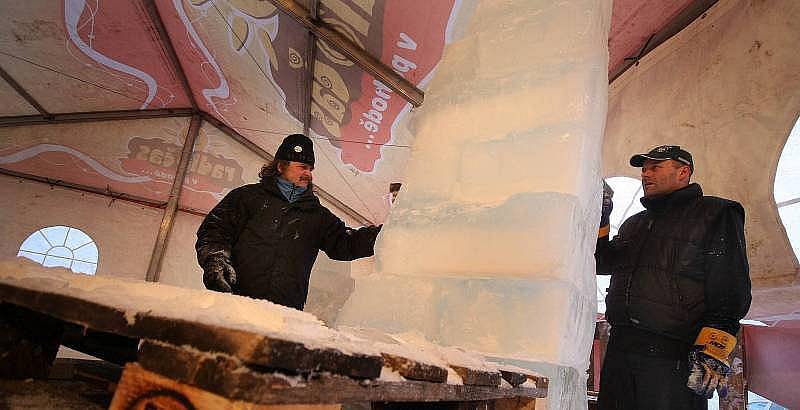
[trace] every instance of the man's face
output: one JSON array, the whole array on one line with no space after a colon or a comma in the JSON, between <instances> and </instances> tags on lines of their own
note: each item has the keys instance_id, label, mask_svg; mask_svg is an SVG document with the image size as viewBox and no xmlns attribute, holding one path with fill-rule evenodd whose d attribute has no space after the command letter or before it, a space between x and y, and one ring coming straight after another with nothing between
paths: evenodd
<instances>
[{"instance_id":1,"label":"man's face","mask_svg":"<svg viewBox=\"0 0 800 410\"><path fill-rule=\"evenodd\" d=\"M655 197L671 193L688 185L690 172L689 167L679 162L672 160L657 161L648 159L644 163L641 170L641 179L645 197Z\"/></svg>"},{"instance_id":2,"label":"man's face","mask_svg":"<svg viewBox=\"0 0 800 410\"><path fill-rule=\"evenodd\" d=\"M278 167L282 177L297 186L302 187L307 187L312 181L312 176L313 166L300 162L290 161L287 167Z\"/></svg>"}]
</instances>

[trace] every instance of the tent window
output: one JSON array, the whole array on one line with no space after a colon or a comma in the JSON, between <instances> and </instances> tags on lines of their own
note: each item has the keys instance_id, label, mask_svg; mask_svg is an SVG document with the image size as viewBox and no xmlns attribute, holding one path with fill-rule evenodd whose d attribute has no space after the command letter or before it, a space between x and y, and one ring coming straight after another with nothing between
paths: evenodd
<instances>
[{"instance_id":1,"label":"tent window","mask_svg":"<svg viewBox=\"0 0 800 410\"><path fill-rule=\"evenodd\" d=\"M611 228L610 233L611 238L615 237L623 222L629 217L645 209L640 203L643 193L641 182L637 179L626 177L613 177L605 179L614 191L613 204L614 202L614 208L610 217ZM605 313L605 302L606 290L610 284L610 276L606 275L602 276L597 276L597 290L598 312Z\"/></svg>"},{"instance_id":2,"label":"tent window","mask_svg":"<svg viewBox=\"0 0 800 410\"><path fill-rule=\"evenodd\" d=\"M24 257L48 267L63 267L71 270L76 273L92 275L96 273L99 257L97 247L93 239L79 229L67 226L53 226L43 228L33 233L21 244L18 256Z\"/></svg>"},{"instance_id":3,"label":"tent window","mask_svg":"<svg viewBox=\"0 0 800 410\"><path fill-rule=\"evenodd\" d=\"M774 198L776 202L780 218L788 235L790 243L797 258L800 258L800 119L799 119L790 134L783 149L777 168L774 189Z\"/></svg>"}]
</instances>

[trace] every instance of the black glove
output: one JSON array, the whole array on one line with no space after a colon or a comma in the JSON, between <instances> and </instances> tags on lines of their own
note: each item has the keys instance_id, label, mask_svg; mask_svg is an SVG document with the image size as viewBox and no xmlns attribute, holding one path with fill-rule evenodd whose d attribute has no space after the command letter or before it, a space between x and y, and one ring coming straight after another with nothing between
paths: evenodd
<instances>
[{"instance_id":1,"label":"black glove","mask_svg":"<svg viewBox=\"0 0 800 410\"><path fill-rule=\"evenodd\" d=\"M203 282L207 289L221 292L232 293L232 288L236 283L236 273L230 261L230 253L224 250L212 250L207 252L203 256L203 261L202 266L204 271Z\"/></svg>"},{"instance_id":2,"label":"black glove","mask_svg":"<svg viewBox=\"0 0 800 410\"><path fill-rule=\"evenodd\" d=\"M608 236L610 229L610 216L612 212L613 208L613 202L612 200L614 193L610 186L603 180L603 193L602 206L600 226L598 237Z\"/></svg>"}]
</instances>

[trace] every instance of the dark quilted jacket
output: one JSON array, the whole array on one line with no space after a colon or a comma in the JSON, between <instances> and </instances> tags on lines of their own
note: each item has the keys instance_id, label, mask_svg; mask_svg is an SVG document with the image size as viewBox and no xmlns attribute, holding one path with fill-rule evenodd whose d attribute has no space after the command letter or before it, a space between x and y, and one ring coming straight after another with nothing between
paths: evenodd
<instances>
[{"instance_id":1,"label":"dark quilted jacket","mask_svg":"<svg viewBox=\"0 0 800 410\"><path fill-rule=\"evenodd\" d=\"M372 255L378 227L366 227L356 230L347 228L343 222L320 203L310 188L295 202L289 203L280 192L274 178L269 177L260 183L242 186L230 192L207 216L198 230L196 246L199 259L204 247L222 248L231 252L232 263L237 275L237 282L233 287L233 293L266 300L298 309L303 309L307 297L310 274L319 250L324 251L331 259L348 261ZM202 267L204 261L199 260Z\"/></svg>"},{"instance_id":2,"label":"dark quilted jacket","mask_svg":"<svg viewBox=\"0 0 800 410\"><path fill-rule=\"evenodd\" d=\"M693 184L666 196L654 199L642 198L646 210L629 218L621 227L617 236L610 243L607 237L599 239L596 252L597 274L612 274L606 300L606 317L613 326L631 326L692 343L701 327L708 325L735 335L739 328L739 321L748 311L751 299L750 282L744 235L744 211L740 203L720 198L703 195L699 185Z\"/></svg>"}]
</instances>

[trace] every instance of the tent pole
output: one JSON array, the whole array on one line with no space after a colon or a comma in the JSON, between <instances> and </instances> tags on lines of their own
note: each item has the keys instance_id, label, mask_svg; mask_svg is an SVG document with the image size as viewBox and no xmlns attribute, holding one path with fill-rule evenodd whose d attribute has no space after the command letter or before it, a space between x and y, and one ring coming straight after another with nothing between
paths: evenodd
<instances>
[{"instance_id":1,"label":"tent pole","mask_svg":"<svg viewBox=\"0 0 800 410\"><path fill-rule=\"evenodd\" d=\"M22 97L34 108L44 117L49 117L50 113L43 108L17 81L0 66L0 76Z\"/></svg>"},{"instance_id":2,"label":"tent pole","mask_svg":"<svg viewBox=\"0 0 800 410\"><path fill-rule=\"evenodd\" d=\"M308 136L310 131L312 116L313 86L315 77L316 47L317 37L312 31L308 31L308 40L306 56L306 66L305 73L306 83L304 112L305 116L303 120L304 124L304 135ZM311 19L316 20L318 16L319 0L310 0L309 11L309 15Z\"/></svg>"},{"instance_id":3,"label":"tent pole","mask_svg":"<svg viewBox=\"0 0 800 410\"><path fill-rule=\"evenodd\" d=\"M0 117L0 127L28 126L33 125L75 123L105 121L128 120L180 117L188 117L192 115L192 110L188 108L177 108L173 109L122 110L108 111L84 112L39 115L11 116Z\"/></svg>"},{"instance_id":4,"label":"tent pole","mask_svg":"<svg viewBox=\"0 0 800 410\"><path fill-rule=\"evenodd\" d=\"M609 84L613 83L616 79L631 67L637 65L643 57L676 34L684 29L694 21L699 18L704 18L706 12L719 0L697 0L692 2L662 28L658 31L652 34L639 51L638 55L625 58L622 64L609 73Z\"/></svg>"},{"instance_id":5,"label":"tent pole","mask_svg":"<svg viewBox=\"0 0 800 410\"><path fill-rule=\"evenodd\" d=\"M174 219L178 209L179 199L184 180L188 170L194 146L202 124L202 119L199 114L195 114L192 118L185 140L176 172L175 178L172 185L167 203L152 254L146 276L147 281L157 282L159 280L160 272L170 233L174 224Z\"/></svg>"},{"instance_id":6,"label":"tent pole","mask_svg":"<svg viewBox=\"0 0 800 410\"><path fill-rule=\"evenodd\" d=\"M316 18L300 4L293 0L268 0L281 11L287 14L315 35L337 50L345 55L363 70L369 73L414 106L418 107L423 103L424 93L412 83L376 58L363 50L346 37L333 29L330 25Z\"/></svg>"},{"instance_id":7,"label":"tent pole","mask_svg":"<svg viewBox=\"0 0 800 410\"><path fill-rule=\"evenodd\" d=\"M0 175L5 175L23 180L31 181L49 185L61 187L81 192L94 194L110 198L113 200L119 200L138 204L154 208L165 208L166 203L162 201L158 201L146 198L114 191L109 188L104 189L81 184L74 183L11 170L0 167Z\"/></svg>"}]
</instances>

